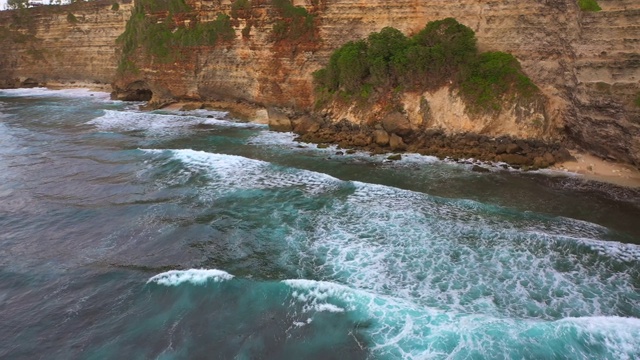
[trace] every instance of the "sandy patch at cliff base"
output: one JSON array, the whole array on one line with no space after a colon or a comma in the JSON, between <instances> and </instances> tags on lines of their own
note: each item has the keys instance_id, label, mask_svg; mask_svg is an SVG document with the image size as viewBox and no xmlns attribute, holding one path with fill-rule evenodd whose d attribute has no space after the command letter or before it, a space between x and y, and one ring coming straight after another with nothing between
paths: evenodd
<instances>
[{"instance_id":1,"label":"sandy patch at cliff base","mask_svg":"<svg viewBox=\"0 0 640 360\"><path fill-rule=\"evenodd\" d=\"M161 109L177 111L178 110L189 110L202 109L213 110L228 111L232 117L242 120L245 120L253 123L264 124L268 124L268 115L265 108L252 104L241 102L217 101L209 101L205 102L178 102L170 104Z\"/></svg>"},{"instance_id":2,"label":"sandy patch at cliff base","mask_svg":"<svg viewBox=\"0 0 640 360\"><path fill-rule=\"evenodd\" d=\"M551 169L572 172L582 175L585 179L611 183L617 185L635 188L640 188L640 170L637 169L630 165L615 163L607 161L591 155L574 151L570 151L577 161L569 161L554 165Z\"/></svg>"}]
</instances>

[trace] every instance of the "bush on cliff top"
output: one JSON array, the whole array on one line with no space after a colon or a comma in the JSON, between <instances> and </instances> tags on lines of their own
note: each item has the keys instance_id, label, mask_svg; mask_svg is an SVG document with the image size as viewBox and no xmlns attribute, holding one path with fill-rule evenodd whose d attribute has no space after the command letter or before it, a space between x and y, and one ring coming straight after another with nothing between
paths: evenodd
<instances>
[{"instance_id":1,"label":"bush on cliff top","mask_svg":"<svg viewBox=\"0 0 640 360\"><path fill-rule=\"evenodd\" d=\"M596 0L578 0L578 4L581 10L584 11L588 11L597 12L602 10Z\"/></svg>"},{"instance_id":2,"label":"bush on cliff top","mask_svg":"<svg viewBox=\"0 0 640 360\"><path fill-rule=\"evenodd\" d=\"M293 5L291 0L272 0L272 3L279 13L280 19L275 20L273 27L273 37L275 41L286 40L296 41L305 38L313 39L315 31L314 20L314 16L307 11L304 7Z\"/></svg>"},{"instance_id":3,"label":"bush on cliff top","mask_svg":"<svg viewBox=\"0 0 640 360\"><path fill-rule=\"evenodd\" d=\"M117 42L121 47L121 55L119 67L120 72L132 70L133 58L137 49L141 49L145 55L150 55L160 61L168 62L173 60L181 53L175 48L201 46L215 46L219 40L232 40L236 36L230 21L230 17L220 13L214 21L202 22L193 19L188 26L181 22L176 21L175 18L188 16L192 9L182 0L138 0L135 6L131 16L126 25L125 32L118 37ZM146 15L150 13L155 15Z\"/></svg>"},{"instance_id":4,"label":"bush on cliff top","mask_svg":"<svg viewBox=\"0 0 640 360\"><path fill-rule=\"evenodd\" d=\"M512 55L500 52L478 53L474 31L450 18L431 22L421 31L411 37L407 37L398 30L388 27L379 32L370 34L366 40L348 42L333 53L326 67L314 73L314 80L319 94L333 94L341 92L366 96L373 93L372 87L379 93L387 93L394 89L403 89L415 91L433 90L446 85L452 85L458 88L470 111L487 112L499 110L505 98L522 97L529 97L538 92L537 88L522 72L518 61Z\"/></svg>"},{"instance_id":5,"label":"bush on cliff top","mask_svg":"<svg viewBox=\"0 0 640 360\"><path fill-rule=\"evenodd\" d=\"M252 7L252 4L250 0L235 0L231 5L231 17L235 19L244 16L242 15L246 16L246 13L251 11Z\"/></svg>"}]
</instances>

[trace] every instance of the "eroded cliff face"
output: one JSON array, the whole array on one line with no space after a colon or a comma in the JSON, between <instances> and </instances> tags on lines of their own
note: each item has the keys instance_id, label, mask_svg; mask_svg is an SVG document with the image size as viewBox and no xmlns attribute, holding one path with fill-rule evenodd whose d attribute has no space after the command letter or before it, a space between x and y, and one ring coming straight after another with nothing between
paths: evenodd
<instances>
[{"instance_id":1,"label":"eroded cliff face","mask_svg":"<svg viewBox=\"0 0 640 360\"><path fill-rule=\"evenodd\" d=\"M73 83L110 84L116 75L117 58L114 50L115 40L123 31L131 12L131 4L119 4L118 9L114 9L113 2L107 0L63 6L49 6L18 11L0 11L0 87L11 87L24 85L63 84L69 86Z\"/></svg>"},{"instance_id":2,"label":"eroded cliff face","mask_svg":"<svg viewBox=\"0 0 640 360\"><path fill-rule=\"evenodd\" d=\"M538 86L546 98L543 107L522 121L523 112L509 107L497 117L470 116L454 93L446 89L424 94L409 94L403 102L405 113L415 127L440 127L453 133L471 130L490 135L508 134L519 137L549 139L571 143L595 154L640 166L640 109L633 101L640 92L640 2L633 0L598 0L603 11L594 13L580 11L575 0L509 0L500 2L471 0L373 0L357 2L342 0L294 1L294 5L303 6L315 16L316 41L274 41L272 28L280 15L269 0L255 0L250 13L233 20L236 39L213 46L182 49L183 54L178 61L163 62L148 58L139 58L140 69L137 73L116 74L118 59L114 47L116 37L122 33L131 9L130 5L122 4L117 12L109 10L110 3L84 3L74 16L85 19L77 24L69 24L66 18L67 10L59 14L47 14L41 9L36 9L38 46L46 50L38 61L25 43L16 43L0 56L3 78L28 77L114 81L114 88L124 94L129 90L151 90L154 103L160 104L177 99L210 100L214 99L243 100L267 106L294 108L299 113L312 111L315 102L311 73L325 65L332 51L348 41L362 38L389 25L409 34L419 31L429 21L452 17L475 31L481 51L503 51L513 54L521 63L524 71ZM187 0L198 19L204 21L215 19L218 13L231 14L232 1L226 0ZM364 117L347 108L334 108L327 114L337 122L343 118L362 122ZM421 96L429 100L432 116L426 120L419 112ZM3 20L11 15L0 13ZM242 32L251 24L248 34Z\"/></svg>"}]
</instances>

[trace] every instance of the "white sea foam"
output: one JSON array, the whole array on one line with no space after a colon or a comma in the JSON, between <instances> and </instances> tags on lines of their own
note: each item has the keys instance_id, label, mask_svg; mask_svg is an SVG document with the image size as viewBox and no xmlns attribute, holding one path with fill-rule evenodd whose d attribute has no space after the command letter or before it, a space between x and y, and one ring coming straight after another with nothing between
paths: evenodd
<instances>
[{"instance_id":1,"label":"white sea foam","mask_svg":"<svg viewBox=\"0 0 640 360\"><path fill-rule=\"evenodd\" d=\"M607 228L577 220L522 213L469 200L449 200L436 198L420 193L372 184L353 182L354 191L329 208L321 209L313 214L314 229L301 232L293 228L285 240L291 253L282 255L295 258L299 252L312 259L322 259L324 273L349 285L383 294L397 294L424 304L464 312L552 319L583 314L614 315L618 296L638 297L632 286L632 272L612 273L607 261L589 265L582 263L595 253L606 259L628 262L640 262L640 246L603 240L607 233ZM346 183L327 175L303 170L278 167L266 162L242 157L189 150L169 150L170 154L190 168L208 174L212 180L205 192L210 195L225 194L232 189L281 189L299 187L311 193L324 192L346 187ZM581 255L575 252L581 247L589 249L593 252ZM593 291L609 296L592 296Z\"/></svg>"},{"instance_id":2,"label":"white sea foam","mask_svg":"<svg viewBox=\"0 0 640 360\"><path fill-rule=\"evenodd\" d=\"M509 358L519 358L546 354L560 349L564 353L572 353L578 358L596 356L585 344L599 348L599 355L606 358L633 359L640 352L640 344L636 340L640 335L640 319L615 317L595 317L567 318L552 322L533 319L518 319L442 311L420 305L405 299L377 294L329 282L306 280L284 280L283 282L293 289L292 296L296 302L304 303L303 312L320 312L326 308L337 307L355 322L367 321L369 325L361 330L366 334L370 343L369 347L375 357L388 357L405 359L486 357L500 354ZM304 325L301 320L292 324L298 328Z\"/></svg>"},{"instance_id":3,"label":"white sea foam","mask_svg":"<svg viewBox=\"0 0 640 360\"><path fill-rule=\"evenodd\" d=\"M211 119L211 118L216 119L226 119L229 117L229 113L227 111L223 111L200 109L193 110L161 110L157 113L166 113L181 116L188 116L201 117Z\"/></svg>"},{"instance_id":4,"label":"white sea foam","mask_svg":"<svg viewBox=\"0 0 640 360\"><path fill-rule=\"evenodd\" d=\"M613 317L584 317L580 318L568 318L557 322L562 325L568 324L577 327L579 335L584 336L591 345L605 345L610 351L615 359L626 360L638 359L640 356L640 330L640 319L635 318Z\"/></svg>"},{"instance_id":5,"label":"white sea foam","mask_svg":"<svg viewBox=\"0 0 640 360\"><path fill-rule=\"evenodd\" d=\"M0 90L0 97L4 96L17 97L62 97L67 98L90 97L102 100L109 100L110 94L106 92L93 91L89 89L83 88L65 89L55 90L44 88L20 88L18 89L4 89Z\"/></svg>"},{"instance_id":6,"label":"white sea foam","mask_svg":"<svg viewBox=\"0 0 640 360\"><path fill-rule=\"evenodd\" d=\"M209 192L214 189L225 192L231 189L271 189L300 188L309 193L321 193L334 188L342 182L328 175L310 171L278 167L268 162L232 155L218 154L188 149L167 150L174 158L179 160L192 169L206 173L211 178ZM158 150L151 150L141 149L156 154Z\"/></svg>"},{"instance_id":7,"label":"white sea foam","mask_svg":"<svg viewBox=\"0 0 640 360\"><path fill-rule=\"evenodd\" d=\"M150 278L146 283L151 283L151 282L166 286L177 286L183 283L188 282L197 285L201 285L210 281L219 282L232 279L233 275L221 270L213 269L189 269L187 270L173 270L161 273Z\"/></svg>"},{"instance_id":8,"label":"white sea foam","mask_svg":"<svg viewBox=\"0 0 640 360\"><path fill-rule=\"evenodd\" d=\"M105 110L105 114L86 123L94 126L103 131L146 131L151 133L168 134L184 131L199 125L208 125L228 127L253 128L263 126L258 124L249 123L197 116L164 114L144 112Z\"/></svg>"},{"instance_id":9,"label":"white sea foam","mask_svg":"<svg viewBox=\"0 0 640 360\"><path fill-rule=\"evenodd\" d=\"M631 302L640 300L633 286L633 266L621 271L611 269L610 261L639 262L640 246L602 240L608 229L592 224L570 219L545 217L540 215L516 213L508 209L467 200L448 200L384 186L355 182L355 191L343 201L314 215L314 231L293 235L291 239L306 240L304 252L308 258L323 259L322 273L356 288L366 289L374 293L399 296L423 305L461 313L478 313L519 318L537 318L550 320L583 314L614 315L619 307L618 297L627 297ZM594 256L602 256L598 262L588 264ZM638 311L638 305L630 305Z\"/></svg>"},{"instance_id":10,"label":"white sea foam","mask_svg":"<svg viewBox=\"0 0 640 360\"><path fill-rule=\"evenodd\" d=\"M460 357L475 346L481 351L493 345L507 348L520 336L518 332L535 331L552 332L554 328L544 325L569 317L592 316L613 317L623 311L639 312L640 296L634 286L640 246L606 241L608 229L582 221L522 212L469 200L450 200L386 186L356 182L346 182L315 172L280 167L267 162L230 155L214 154L191 150L152 150L152 154L180 160L189 170L206 173L212 181L203 191L215 196L227 195L232 189L285 189L291 186L328 191L349 187L329 205L310 213L296 212L297 221L307 221L314 226L301 229L296 224L282 223L287 230L285 250L282 256L299 260L300 273L313 272L343 284L305 280L285 280L295 301L301 303L304 313L343 313L366 312L368 318L382 319L383 325L371 331L380 352L408 358L442 354L442 348L432 345L454 336L462 345L456 352ZM478 345L471 337L483 332L499 334ZM277 219L282 208L276 204L264 204L273 207L273 216ZM632 262L621 267L615 264L620 261Z\"/></svg>"},{"instance_id":11,"label":"white sea foam","mask_svg":"<svg viewBox=\"0 0 640 360\"><path fill-rule=\"evenodd\" d=\"M292 147L297 145L306 146L311 146L315 147L315 144L301 143L294 141L297 135L291 132L277 132L265 130L260 132L256 135L250 138L248 141L249 144L254 144L274 146L281 146Z\"/></svg>"},{"instance_id":12,"label":"white sea foam","mask_svg":"<svg viewBox=\"0 0 640 360\"><path fill-rule=\"evenodd\" d=\"M337 144L331 144L325 148L318 148L317 144L295 141L294 139L299 135L289 132L274 132L265 130L250 138L248 143L261 145L282 147L298 151L305 151L312 150L324 154L333 155L338 151L342 151L345 158L357 158L360 160L378 163L387 162L394 165L412 165L427 164L439 162L445 162L433 156L425 156L413 153L402 154L402 160L391 162L387 160L389 154L380 154L372 156L369 151L357 150L351 154L344 153L345 149L338 149Z\"/></svg>"}]
</instances>

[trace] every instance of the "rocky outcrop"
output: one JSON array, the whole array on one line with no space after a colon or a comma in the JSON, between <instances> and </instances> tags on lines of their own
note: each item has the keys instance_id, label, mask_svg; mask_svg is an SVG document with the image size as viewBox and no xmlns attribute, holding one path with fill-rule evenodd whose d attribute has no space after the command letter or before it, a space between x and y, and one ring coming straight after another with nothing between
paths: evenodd
<instances>
[{"instance_id":1,"label":"rocky outcrop","mask_svg":"<svg viewBox=\"0 0 640 360\"><path fill-rule=\"evenodd\" d=\"M118 58L114 45L131 11L131 4L121 3L119 10L111 10L112 2L98 1L60 8L60 12L51 12L49 7L30 10L34 31L16 23L15 12L0 12L0 31L12 36L0 36L3 51L0 55L0 85L11 86L30 78L39 82L64 81L111 82L121 98L152 95L152 103L163 104L180 99L206 101L238 99L270 107L293 109L287 117L295 131L300 113L312 112L315 100L311 73L326 64L332 51L348 41L362 38L387 26L393 26L408 34L418 31L429 21L452 17L475 30L481 51L507 51L519 59L525 73L538 85L545 98L544 102L527 107L512 106L496 116L469 115L453 90L447 88L420 94L406 94L398 112L407 119L412 130L423 134L435 128L450 139L472 132L491 139L505 135L530 141L563 142L598 155L640 166L640 108L633 102L640 92L640 2L633 0L597 0L603 10L596 13L580 12L575 0L509 0L497 2L470 0L449 1L435 0L372 0L356 3L344 0L295 0L294 5L302 6L314 14L315 38L292 41L273 38L273 28L280 16L269 0L252 1L253 7L232 21L236 39L213 46L203 46L180 50L181 56L176 61L163 62L141 57L139 72L131 74L117 73ZM323 113L323 121L337 122L345 118L359 128L370 127L372 117L380 120L391 112L362 111L344 105ZM187 0L199 22L215 19L219 12L231 14L232 0ZM304 121L308 134L316 134L324 130ZM368 134L377 143L387 143L383 135ZM406 135L397 134L410 150L412 146ZM70 11L78 21L73 23L67 18ZM403 145L394 139L396 147Z\"/></svg>"},{"instance_id":2,"label":"rocky outcrop","mask_svg":"<svg viewBox=\"0 0 640 360\"><path fill-rule=\"evenodd\" d=\"M380 124L376 124L372 127L367 125L359 125L347 120L337 122L317 118L313 120L305 120L316 122L315 131L302 132L298 139L302 141L321 144L332 143L337 143L339 147L348 149L353 148L369 151L373 154L388 152L399 152L406 151L456 160L462 160L472 158L484 161L507 163L517 168L535 169L547 167L559 162L567 161L573 159L570 154L560 143L531 139L525 139L506 136L493 137L472 132L447 133L440 129L432 129L412 130L401 136L396 132L390 132L384 129Z\"/></svg>"}]
</instances>

